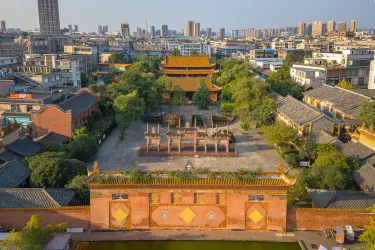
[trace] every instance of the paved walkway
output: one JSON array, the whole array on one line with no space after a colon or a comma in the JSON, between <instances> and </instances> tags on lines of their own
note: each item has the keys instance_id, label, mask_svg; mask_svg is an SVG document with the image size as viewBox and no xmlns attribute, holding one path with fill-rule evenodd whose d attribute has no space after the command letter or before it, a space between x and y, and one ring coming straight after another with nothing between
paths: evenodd
<instances>
[{"instance_id":1,"label":"paved walkway","mask_svg":"<svg viewBox=\"0 0 375 250\"><path fill-rule=\"evenodd\" d=\"M202 157L198 158L194 157L138 157L139 146L145 142L144 133L146 130L146 125L140 121L135 121L130 123L129 127L126 131L126 138L122 141L118 140L120 132L118 128L114 130L101 146L95 158L89 163L88 167L92 169L94 159L98 162L101 170L118 170L122 171L135 169L146 170L162 170L166 169L173 170L183 170L189 159L195 168L211 168L212 170L231 171L235 171L240 168L243 168L255 170L259 168L263 171L267 171L272 172L277 170L278 164L283 160L272 148L268 146L265 140L257 129L251 129L248 135L242 135L238 120L230 126L230 130L234 132L236 141L235 145L239 158ZM163 133L163 143L167 140L165 134L167 128L160 128ZM213 133L217 129L209 129L208 132Z\"/></svg>"},{"instance_id":2,"label":"paved walkway","mask_svg":"<svg viewBox=\"0 0 375 250\"><path fill-rule=\"evenodd\" d=\"M308 249L314 249L312 245L313 243L319 247L320 244L324 245L327 249L331 249L332 247L336 246L334 238L326 239L321 233L312 231L304 232L292 232L293 236L289 236L277 237L275 232L257 232L235 231L205 231L171 230L164 230L162 231L134 231L112 232L89 232L78 234L73 234L72 238L75 244L80 241L123 241L146 240L218 240L241 241L260 241L283 242L293 242L302 241ZM365 245L363 244L345 244L345 247L349 249L360 249Z\"/></svg>"}]
</instances>

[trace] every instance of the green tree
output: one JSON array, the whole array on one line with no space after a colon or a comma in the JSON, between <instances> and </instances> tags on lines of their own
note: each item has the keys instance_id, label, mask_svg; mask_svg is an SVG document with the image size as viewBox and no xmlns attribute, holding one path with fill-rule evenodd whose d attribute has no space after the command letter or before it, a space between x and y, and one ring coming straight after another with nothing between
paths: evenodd
<instances>
[{"instance_id":1,"label":"green tree","mask_svg":"<svg viewBox=\"0 0 375 250\"><path fill-rule=\"evenodd\" d=\"M280 145L287 145L291 142L295 141L297 133L297 131L284 123L280 121L276 121L274 125L262 127L261 130L263 132L263 136L265 137L268 142L269 146Z\"/></svg>"},{"instance_id":2,"label":"green tree","mask_svg":"<svg viewBox=\"0 0 375 250\"><path fill-rule=\"evenodd\" d=\"M129 123L129 119L126 117L124 113L118 112L117 112L115 116L115 118L120 130L120 135L119 139L122 140L125 138L125 132L127 128Z\"/></svg>"},{"instance_id":3,"label":"green tree","mask_svg":"<svg viewBox=\"0 0 375 250\"><path fill-rule=\"evenodd\" d=\"M367 244L364 249L369 250L375 250L375 219L374 217L370 217L370 221L369 225L366 225L365 228L364 232L359 236L359 241L362 242L366 242ZM375 205L374 205L368 209L373 215L375 212Z\"/></svg>"},{"instance_id":4,"label":"green tree","mask_svg":"<svg viewBox=\"0 0 375 250\"><path fill-rule=\"evenodd\" d=\"M193 98L195 104L201 109L207 109L210 103L210 91L206 85L204 79L199 79L198 87L195 92Z\"/></svg>"},{"instance_id":5,"label":"green tree","mask_svg":"<svg viewBox=\"0 0 375 250\"><path fill-rule=\"evenodd\" d=\"M336 146L330 143L326 144L318 144L316 149L316 153L317 157L318 157L326 153L333 153L338 152L338 149L335 147Z\"/></svg>"},{"instance_id":6,"label":"green tree","mask_svg":"<svg viewBox=\"0 0 375 250\"><path fill-rule=\"evenodd\" d=\"M124 62L123 55L122 57L121 53L114 53L110 55L108 59L108 62L111 63L122 63Z\"/></svg>"},{"instance_id":7,"label":"green tree","mask_svg":"<svg viewBox=\"0 0 375 250\"><path fill-rule=\"evenodd\" d=\"M87 180L87 175L81 175L79 176L75 176L66 186L65 184L65 188L68 188L75 189L76 192L74 197L80 201L80 205L89 205L90 201L90 191L88 187L85 182L86 178Z\"/></svg>"},{"instance_id":8,"label":"green tree","mask_svg":"<svg viewBox=\"0 0 375 250\"><path fill-rule=\"evenodd\" d=\"M58 188L62 188L72 179L77 175L84 175L87 171L86 164L80 161L74 159L70 159L52 158L42 157L43 162L39 162L38 167L32 169L30 180L32 186L37 187Z\"/></svg>"},{"instance_id":9,"label":"green tree","mask_svg":"<svg viewBox=\"0 0 375 250\"><path fill-rule=\"evenodd\" d=\"M175 48L173 52L173 55L176 56L181 56L181 54L178 48Z\"/></svg>"},{"instance_id":10,"label":"green tree","mask_svg":"<svg viewBox=\"0 0 375 250\"><path fill-rule=\"evenodd\" d=\"M81 72L80 74L81 82L81 87L84 88L88 87L89 85L89 78L85 73Z\"/></svg>"},{"instance_id":11,"label":"green tree","mask_svg":"<svg viewBox=\"0 0 375 250\"><path fill-rule=\"evenodd\" d=\"M267 96L265 96L261 101L260 105L256 106L252 113L252 120L256 122L257 126L271 125L274 121L276 108L275 101L275 100Z\"/></svg>"},{"instance_id":12,"label":"green tree","mask_svg":"<svg viewBox=\"0 0 375 250\"><path fill-rule=\"evenodd\" d=\"M307 186L307 178L309 171L308 169L302 169L298 175L296 176L296 180L295 184L291 186L288 190L288 194L287 197L288 203L296 203L300 201L306 201L310 199L311 199L309 194L308 193L306 188Z\"/></svg>"},{"instance_id":13,"label":"green tree","mask_svg":"<svg viewBox=\"0 0 375 250\"><path fill-rule=\"evenodd\" d=\"M351 171L356 169L360 166L359 165L358 161L353 161L348 158L343 154L340 152L337 151L333 152L327 152L319 155L316 159L314 165L313 163L313 167L326 166L335 166L340 167L340 168L348 173L351 173Z\"/></svg>"},{"instance_id":14,"label":"green tree","mask_svg":"<svg viewBox=\"0 0 375 250\"><path fill-rule=\"evenodd\" d=\"M190 53L190 56L199 56L199 52L198 52L194 49L192 49Z\"/></svg>"},{"instance_id":15,"label":"green tree","mask_svg":"<svg viewBox=\"0 0 375 250\"><path fill-rule=\"evenodd\" d=\"M225 86L234 82L235 80L243 78L249 78L253 76L254 75L250 72L251 68L250 65L246 62L242 60L232 59L226 59L220 63L220 75L216 80L217 83L221 86Z\"/></svg>"},{"instance_id":16,"label":"green tree","mask_svg":"<svg viewBox=\"0 0 375 250\"><path fill-rule=\"evenodd\" d=\"M89 132L86 126L83 126L79 128L73 132L72 137L71 139L74 140L78 139L80 136L84 135L88 135Z\"/></svg>"},{"instance_id":17,"label":"green tree","mask_svg":"<svg viewBox=\"0 0 375 250\"><path fill-rule=\"evenodd\" d=\"M299 149L299 158L303 160L307 160L311 163L315 160L317 153L317 144L310 140L307 140L303 142Z\"/></svg>"},{"instance_id":18,"label":"green tree","mask_svg":"<svg viewBox=\"0 0 375 250\"><path fill-rule=\"evenodd\" d=\"M363 103L362 103L360 111L360 117L361 119L368 128L372 126L375 130L375 101L372 101L370 100Z\"/></svg>"},{"instance_id":19,"label":"green tree","mask_svg":"<svg viewBox=\"0 0 375 250\"><path fill-rule=\"evenodd\" d=\"M148 92L148 94L146 102L147 110L150 111L150 109L156 106L161 104L163 99L163 94L167 94L172 85L170 79L166 76L162 76L157 79Z\"/></svg>"},{"instance_id":20,"label":"green tree","mask_svg":"<svg viewBox=\"0 0 375 250\"><path fill-rule=\"evenodd\" d=\"M338 166L322 165L313 167L310 171L307 183L309 188L319 189L338 190L342 190L346 188L348 182L346 173Z\"/></svg>"},{"instance_id":21,"label":"green tree","mask_svg":"<svg viewBox=\"0 0 375 250\"><path fill-rule=\"evenodd\" d=\"M348 89L354 89L355 87L353 85L348 82L343 78L337 86L341 88Z\"/></svg>"},{"instance_id":22,"label":"green tree","mask_svg":"<svg viewBox=\"0 0 375 250\"><path fill-rule=\"evenodd\" d=\"M72 159L76 159L83 162L88 162L96 153L99 147L95 138L91 137L87 134L83 134L75 139L74 141L61 147L61 152L63 152L67 155Z\"/></svg>"},{"instance_id":23,"label":"green tree","mask_svg":"<svg viewBox=\"0 0 375 250\"><path fill-rule=\"evenodd\" d=\"M31 250L42 250L44 246L51 240L54 234L64 231L67 228L66 223L62 223L55 226L51 225L47 225L46 227L42 228L41 227L42 220L40 216L36 215L33 215L30 220L22 230L18 232L14 230L10 232L10 233L4 241L0 242L0 248L7 250L22 250L26 249Z\"/></svg>"},{"instance_id":24,"label":"green tree","mask_svg":"<svg viewBox=\"0 0 375 250\"><path fill-rule=\"evenodd\" d=\"M146 107L145 101L141 98L138 95L137 91L134 91L129 94L126 95L120 94L115 98L114 102L114 106L117 112L124 114L127 119L132 120L136 120L138 119L144 114Z\"/></svg>"},{"instance_id":25,"label":"green tree","mask_svg":"<svg viewBox=\"0 0 375 250\"><path fill-rule=\"evenodd\" d=\"M293 65L294 61L293 55L292 53L288 53L286 58L283 62L283 64L281 68L278 71L271 74L268 80L271 82L282 82L284 81L291 82L292 78L291 80L290 70Z\"/></svg>"},{"instance_id":26,"label":"green tree","mask_svg":"<svg viewBox=\"0 0 375 250\"><path fill-rule=\"evenodd\" d=\"M299 100L302 100L304 95L303 94L304 88L298 85L298 84L291 81L280 81L276 82L271 82L271 90L285 97L285 96L290 95Z\"/></svg>"},{"instance_id":27,"label":"green tree","mask_svg":"<svg viewBox=\"0 0 375 250\"><path fill-rule=\"evenodd\" d=\"M171 94L172 96L170 102L171 105L184 105L188 104L189 100L186 96L186 92L179 86L175 86L172 91Z\"/></svg>"}]
</instances>

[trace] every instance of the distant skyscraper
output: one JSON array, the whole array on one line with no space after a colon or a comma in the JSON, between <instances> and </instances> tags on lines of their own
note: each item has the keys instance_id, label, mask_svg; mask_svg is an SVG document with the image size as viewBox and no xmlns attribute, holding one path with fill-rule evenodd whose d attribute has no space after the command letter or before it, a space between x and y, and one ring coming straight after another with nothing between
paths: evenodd
<instances>
[{"instance_id":1,"label":"distant skyscraper","mask_svg":"<svg viewBox=\"0 0 375 250\"><path fill-rule=\"evenodd\" d=\"M206 28L206 33L207 37L211 37L212 31L212 29L210 28Z\"/></svg>"},{"instance_id":2,"label":"distant skyscraper","mask_svg":"<svg viewBox=\"0 0 375 250\"><path fill-rule=\"evenodd\" d=\"M321 21L317 22L319 21L314 21L312 24L312 36L320 36L324 34L325 30L325 23Z\"/></svg>"},{"instance_id":3,"label":"distant skyscraper","mask_svg":"<svg viewBox=\"0 0 375 250\"><path fill-rule=\"evenodd\" d=\"M338 32L342 32L346 31L346 22L345 21L341 21L339 22L338 23Z\"/></svg>"},{"instance_id":4,"label":"distant skyscraper","mask_svg":"<svg viewBox=\"0 0 375 250\"><path fill-rule=\"evenodd\" d=\"M336 22L333 20L332 20L328 22L328 26L327 31L330 32L335 32L336 30Z\"/></svg>"},{"instance_id":5,"label":"distant skyscraper","mask_svg":"<svg viewBox=\"0 0 375 250\"><path fill-rule=\"evenodd\" d=\"M168 36L168 25L161 25L161 36L163 37Z\"/></svg>"},{"instance_id":6,"label":"distant skyscraper","mask_svg":"<svg viewBox=\"0 0 375 250\"><path fill-rule=\"evenodd\" d=\"M224 39L225 37L225 29L223 28L221 28L219 34L220 36L219 37L220 39Z\"/></svg>"},{"instance_id":7,"label":"distant skyscraper","mask_svg":"<svg viewBox=\"0 0 375 250\"><path fill-rule=\"evenodd\" d=\"M74 25L74 31L77 32L79 31L78 26L79 25Z\"/></svg>"},{"instance_id":8,"label":"distant skyscraper","mask_svg":"<svg viewBox=\"0 0 375 250\"><path fill-rule=\"evenodd\" d=\"M103 34L109 33L108 32L108 26L103 26Z\"/></svg>"},{"instance_id":9,"label":"distant skyscraper","mask_svg":"<svg viewBox=\"0 0 375 250\"><path fill-rule=\"evenodd\" d=\"M42 35L47 35L45 36L54 35L60 35L60 28L59 11L58 0L38 0L39 19L40 25L40 31Z\"/></svg>"},{"instance_id":10,"label":"distant skyscraper","mask_svg":"<svg viewBox=\"0 0 375 250\"><path fill-rule=\"evenodd\" d=\"M356 32L357 30L357 24L356 20L351 20L350 25L350 32Z\"/></svg>"},{"instance_id":11,"label":"distant skyscraper","mask_svg":"<svg viewBox=\"0 0 375 250\"><path fill-rule=\"evenodd\" d=\"M69 33L72 33L73 29L71 24L69 24L68 27Z\"/></svg>"},{"instance_id":12,"label":"distant skyscraper","mask_svg":"<svg viewBox=\"0 0 375 250\"><path fill-rule=\"evenodd\" d=\"M98 35L102 35L103 33L103 27L100 25L98 25Z\"/></svg>"},{"instance_id":13,"label":"distant skyscraper","mask_svg":"<svg viewBox=\"0 0 375 250\"><path fill-rule=\"evenodd\" d=\"M137 27L137 37L141 37L142 35L142 29L139 27Z\"/></svg>"},{"instance_id":14,"label":"distant skyscraper","mask_svg":"<svg viewBox=\"0 0 375 250\"><path fill-rule=\"evenodd\" d=\"M194 24L194 29L193 36L198 37L200 36L200 23L196 22Z\"/></svg>"},{"instance_id":15,"label":"distant skyscraper","mask_svg":"<svg viewBox=\"0 0 375 250\"><path fill-rule=\"evenodd\" d=\"M148 34L152 37L155 37L155 26L150 26L150 34Z\"/></svg>"},{"instance_id":16,"label":"distant skyscraper","mask_svg":"<svg viewBox=\"0 0 375 250\"><path fill-rule=\"evenodd\" d=\"M184 35L189 36L193 36L194 34L194 23L196 22L192 21L188 21L187 24L186 30L186 34Z\"/></svg>"},{"instance_id":17,"label":"distant skyscraper","mask_svg":"<svg viewBox=\"0 0 375 250\"><path fill-rule=\"evenodd\" d=\"M301 21L299 24L298 29L298 36L302 37L303 36L305 35L306 23L305 23Z\"/></svg>"},{"instance_id":18,"label":"distant skyscraper","mask_svg":"<svg viewBox=\"0 0 375 250\"><path fill-rule=\"evenodd\" d=\"M125 23L122 23L121 26L121 33L123 37L130 37L130 28L129 24Z\"/></svg>"},{"instance_id":19,"label":"distant skyscraper","mask_svg":"<svg viewBox=\"0 0 375 250\"><path fill-rule=\"evenodd\" d=\"M5 32L6 30L6 23L3 19L1 22L1 30L0 31Z\"/></svg>"},{"instance_id":20,"label":"distant skyscraper","mask_svg":"<svg viewBox=\"0 0 375 250\"><path fill-rule=\"evenodd\" d=\"M311 36L312 36L312 23L311 23L307 25L306 31L306 35Z\"/></svg>"}]
</instances>

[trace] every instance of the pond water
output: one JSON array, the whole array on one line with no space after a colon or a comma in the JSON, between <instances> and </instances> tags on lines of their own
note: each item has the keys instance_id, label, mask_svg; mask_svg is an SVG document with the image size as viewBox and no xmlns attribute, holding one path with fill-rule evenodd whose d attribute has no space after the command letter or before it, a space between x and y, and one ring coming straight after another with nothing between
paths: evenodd
<instances>
[{"instance_id":1,"label":"pond water","mask_svg":"<svg viewBox=\"0 0 375 250\"><path fill-rule=\"evenodd\" d=\"M164 250L227 250L274 250L301 250L301 249L298 243L283 243L265 242L231 241L128 241L124 242L82 242L78 243L76 250L84 250L88 249L93 250Z\"/></svg>"}]
</instances>

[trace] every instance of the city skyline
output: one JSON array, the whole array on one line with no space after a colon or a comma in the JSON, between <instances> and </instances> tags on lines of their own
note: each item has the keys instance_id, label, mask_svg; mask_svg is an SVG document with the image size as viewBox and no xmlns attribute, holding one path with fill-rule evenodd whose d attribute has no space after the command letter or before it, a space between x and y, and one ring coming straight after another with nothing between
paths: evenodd
<instances>
[{"instance_id":1,"label":"city skyline","mask_svg":"<svg viewBox=\"0 0 375 250\"><path fill-rule=\"evenodd\" d=\"M80 31L95 32L99 23L105 23L109 28L109 32L120 31L120 23L125 22L130 24L131 32L135 31L137 27L146 28L146 17L149 25L159 27L163 24L168 25L169 29L175 29L186 28L186 21L191 20L199 22L201 28L210 28L217 32L221 28L225 28L227 32L233 29L252 28L264 29L268 28L297 27L299 22L325 21L334 20L338 22L343 20L350 24L350 20L355 19L358 23L358 28L374 28L375 18L373 14L375 10L375 6L373 0L364 0L357 4L356 8L360 8L362 12L354 12L352 0L333 0L328 3L321 0L311 1L300 6L293 4L294 0L286 0L281 3L275 0L268 0L261 3L256 3L257 8L270 8L265 15L258 11L252 11L256 1L241 2L242 7L235 11L228 13L227 8L218 8L226 2L221 0L215 1L216 10L208 13L206 8L212 8L213 1L199 2L200 8L195 8L196 4L192 4L188 6L183 6L184 10L171 12L168 8L179 8L169 0L161 2L128 2L124 3L113 0L104 2L97 0L88 1L84 0L77 2L73 0L65 0L59 2L61 28L67 28L69 24L75 23L79 25ZM14 0L7 3L7 8L0 9L0 15L9 28L20 28L24 30L31 30L39 27L37 0ZM161 15L156 9L162 9L166 10L167 15ZM321 9L319 2L324 2L327 8ZM131 11L131 9L138 9L142 12ZM196 0L192 0L192 3L197 2ZM335 12L331 11L335 7ZM19 8L21 4L23 8Z\"/></svg>"}]
</instances>

